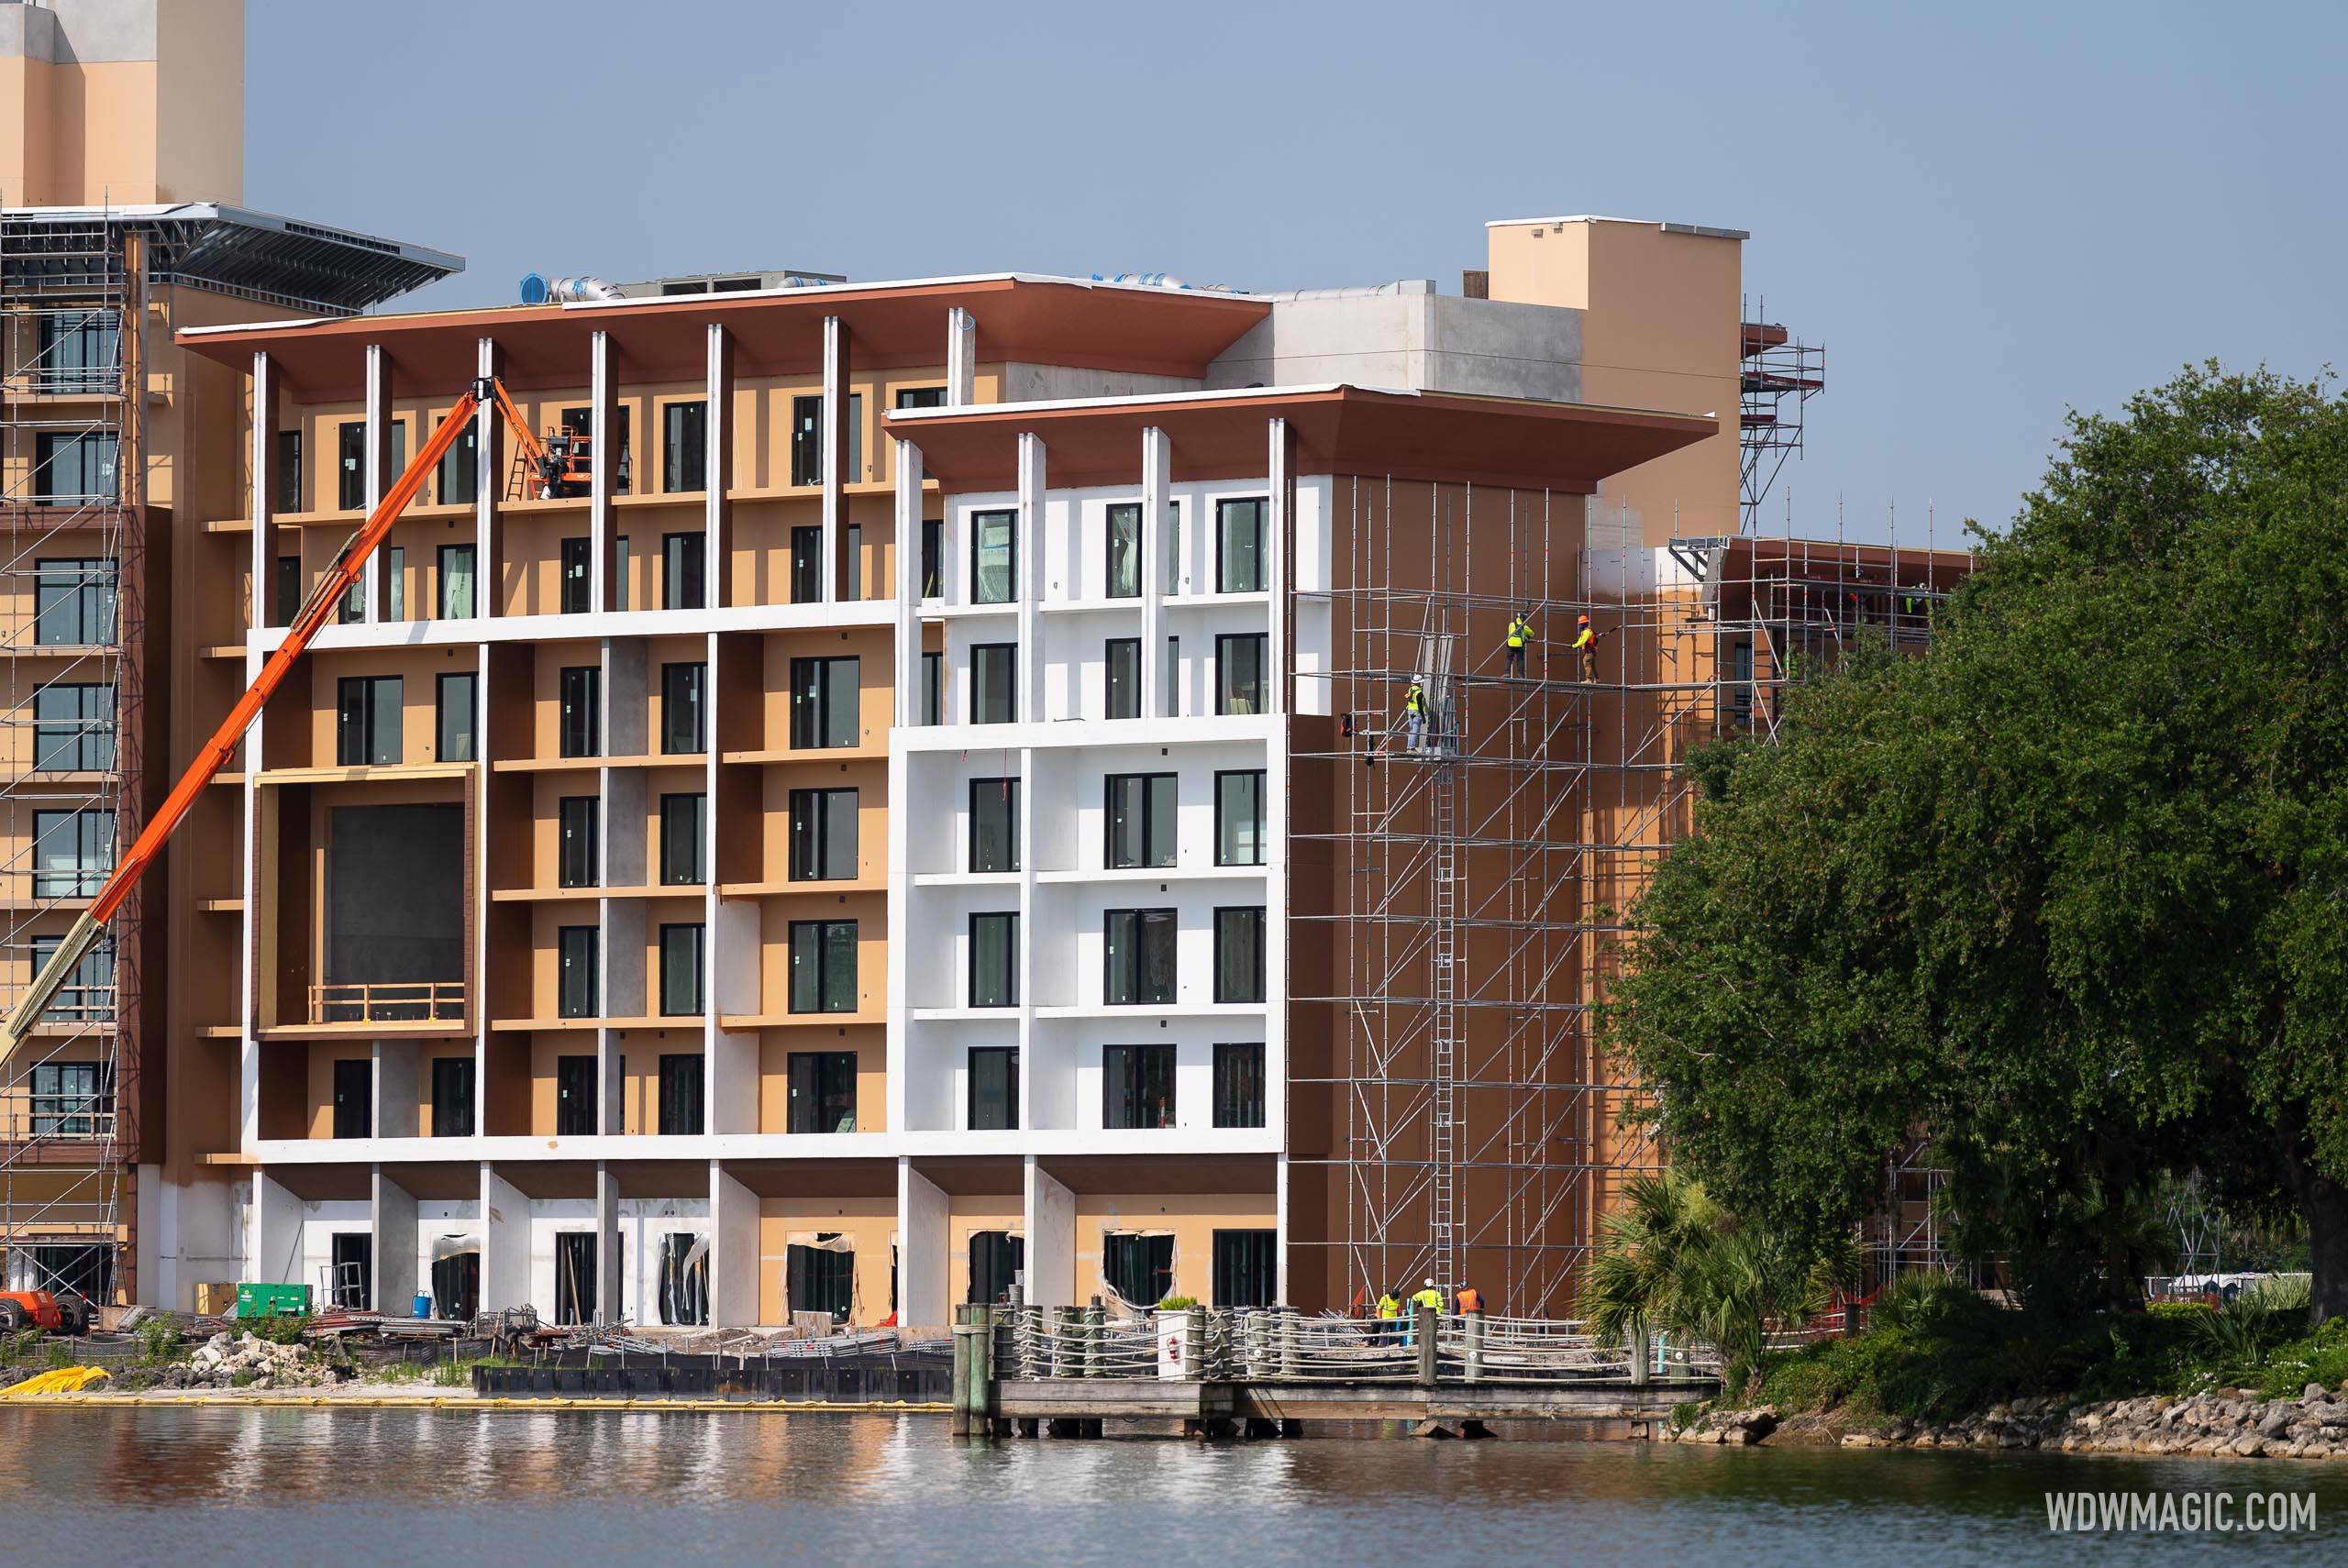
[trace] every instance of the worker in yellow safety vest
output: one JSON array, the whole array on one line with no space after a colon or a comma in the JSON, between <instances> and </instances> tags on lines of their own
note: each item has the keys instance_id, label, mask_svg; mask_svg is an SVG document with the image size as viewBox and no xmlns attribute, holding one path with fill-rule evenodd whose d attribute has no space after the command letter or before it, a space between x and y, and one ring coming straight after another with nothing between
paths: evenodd
<instances>
[{"instance_id":1,"label":"worker in yellow safety vest","mask_svg":"<svg viewBox=\"0 0 2348 1568\"><path fill-rule=\"evenodd\" d=\"M1414 677L1404 693L1403 707L1407 749L1415 752L1422 751L1426 722L1425 689Z\"/></svg>"},{"instance_id":2,"label":"worker in yellow safety vest","mask_svg":"<svg viewBox=\"0 0 2348 1568\"><path fill-rule=\"evenodd\" d=\"M1401 1304L1391 1290L1382 1293L1377 1305L1377 1315L1379 1320L1379 1339L1390 1342L1394 1335L1401 1314Z\"/></svg>"},{"instance_id":3,"label":"worker in yellow safety vest","mask_svg":"<svg viewBox=\"0 0 2348 1568\"><path fill-rule=\"evenodd\" d=\"M1405 1346L1414 1344L1420 1307L1430 1307L1439 1315L1443 1309L1444 1300L1442 1294L1432 1278L1423 1280L1423 1287L1408 1297L1405 1318Z\"/></svg>"},{"instance_id":4,"label":"worker in yellow safety vest","mask_svg":"<svg viewBox=\"0 0 2348 1568\"><path fill-rule=\"evenodd\" d=\"M1512 678L1523 677L1526 672L1527 647L1534 635L1529 612L1519 612L1510 623L1506 636L1505 675Z\"/></svg>"},{"instance_id":5,"label":"worker in yellow safety vest","mask_svg":"<svg viewBox=\"0 0 2348 1568\"><path fill-rule=\"evenodd\" d=\"M1595 683L1598 679L1596 649L1600 635L1591 625L1588 614L1578 617L1577 635L1572 646L1578 657L1580 680L1586 683Z\"/></svg>"}]
</instances>

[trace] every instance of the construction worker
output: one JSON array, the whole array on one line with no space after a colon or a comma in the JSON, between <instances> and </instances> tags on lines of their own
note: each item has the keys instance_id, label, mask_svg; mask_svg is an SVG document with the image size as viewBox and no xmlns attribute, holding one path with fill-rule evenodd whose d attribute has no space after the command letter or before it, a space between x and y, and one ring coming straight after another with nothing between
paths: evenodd
<instances>
[{"instance_id":1,"label":"construction worker","mask_svg":"<svg viewBox=\"0 0 2348 1568\"><path fill-rule=\"evenodd\" d=\"M1523 677L1526 672L1527 647L1534 635L1528 611L1518 613L1510 623L1506 635L1505 675L1513 678Z\"/></svg>"},{"instance_id":2,"label":"construction worker","mask_svg":"<svg viewBox=\"0 0 2348 1568\"><path fill-rule=\"evenodd\" d=\"M1456 1299L1458 1311L1462 1313L1479 1312L1484 1309L1479 1289L1468 1285L1463 1285L1458 1291Z\"/></svg>"},{"instance_id":3,"label":"construction worker","mask_svg":"<svg viewBox=\"0 0 2348 1568\"><path fill-rule=\"evenodd\" d=\"M1405 1305L1405 1346L1413 1346L1421 1307L1430 1307L1439 1317L1444 1308L1444 1297L1432 1277L1424 1279L1422 1288L1412 1295Z\"/></svg>"},{"instance_id":4,"label":"construction worker","mask_svg":"<svg viewBox=\"0 0 2348 1568\"><path fill-rule=\"evenodd\" d=\"M1424 688L1414 676L1404 694L1403 706L1407 749L1414 753L1422 751L1426 723L1426 707Z\"/></svg>"},{"instance_id":5,"label":"construction worker","mask_svg":"<svg viewBox=\"0 0 2348 1568\"><path fill-rule=\"evenodd\" d=\"M1585 683L1596 683L1598 679L1597 647L1600 635L1591 625L1588 614L1578 617L1576 637L1572 646L1578 657L1579 679Z\"/></svg>"},{"instance_id":6,"label":"construction worker","mask_svg":"<svg viewBox=\"0 0 2348 1568\"><path fill-rule=\"evenodd\" d=\"M1401 1304L1391 1289L1382 1292L1377 1306L1377 1313L1380 1325L1375 1339L1379 1342L1392 1342L1401 1313Z\"/></svg>"}]
</instances>

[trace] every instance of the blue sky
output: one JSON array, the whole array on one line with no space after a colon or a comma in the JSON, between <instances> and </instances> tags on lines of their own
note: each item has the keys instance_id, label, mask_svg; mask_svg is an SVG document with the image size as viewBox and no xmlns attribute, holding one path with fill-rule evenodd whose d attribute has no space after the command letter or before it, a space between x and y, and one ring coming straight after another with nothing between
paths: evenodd
<instances>
[{"instance_id":1,"label":"blue sky","mask_svg":"<svg viewBox=\"0 0 2348 1568\"><path fill-rule=\"evenodd\" d=\"M1587 212L1747 228L1745 282L1772 316L1829 349L1829 391L1811 406L1809 452L1786 470L1798 529L1833 529L1839 498L1853 534L1877 536L1895 501L1903 541L1925 513L2001 525L2043 469L2066 408L2104 409L2201 358L2308 374L2341 359L2348 330L2348 121L2337 81L2348 56L2348 7L2336 5L1487 6L800 5L417 0L391 11L349 0L248 0L248 203L458 251L470 269L410 303L451 305L510 302L525 271L630 277L781 265L871 278L1023 269L1072 273L1149 270L1262 290L1430 277L1455 292L1490 218Z\"/></svg>"}]
</instances>

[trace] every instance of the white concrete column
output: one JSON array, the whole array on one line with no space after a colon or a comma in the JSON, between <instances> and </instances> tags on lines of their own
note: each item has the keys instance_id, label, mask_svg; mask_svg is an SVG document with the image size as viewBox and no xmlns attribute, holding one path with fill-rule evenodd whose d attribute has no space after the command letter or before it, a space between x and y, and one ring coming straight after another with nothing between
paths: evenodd
<instances>
[{"instance_id":1,"label":"white concrete column","mask_svg":"<svg viewBox=\"0 0 2348 1568\"><path fill-rule=\"evenodd\" d=\"M260 1055L255 1032L259 1025L257 924L261 908L260 865L260 792L254 776L263 751L264 713L257 713L242 740L238 766L246 775L238 791L244 853L239 858L240 912L238 917L238 1018L243 1029L239 1044L238 1115L238 1147L249 1154L258 1142ZM244 668L249 683L257 677L265 659L256 639L271 620L274 579L273 515L274 413L280 394L280 377L269 355L254 354L253 375L251 603ZM255 1212L260 1209L257 1181Z\"/></svg>"},{"instance_id":2,"label":"white concrete column","mask_svg":"<svg viewBox=\"0 0 2348 1568\"><path fill-rule=\"evenodd\" d=\"M1274 1305L1292 1305L1290 1285L1290 1156L1284 1152L1276 1157L1275 1223L1276 1235L1275 1251L1276 1271ZM1272 1121L1271 1125L1285 1127L1283 1121Z\"/></svg>"},{"instance_id":3,"label":"white concrete column","mask_svg":"<svg viewBox=\"0 0 2348 1568\"><path fill-rule=\"evenodd\" d=\"M1289 642L1292 600L1288 572L1295 511L1295 443L1287 420L1275 416L1268 421L1268 458L1269 497L1264 543L1264 578L1269 591L1269 615L1265 677L1265 712L1274 714L1286 714L1291 707L1288 688L1290 668Z\"/></svg>"},{"instance_id":4,"label":"white concrete column","mask_svg":"<svg viewBox=\"0 0 2348 1568\"><path fill-rule=\"evenodd\" d=\"M609 1324L621 1322L625 1319L624 1280L617 1176L610 1162L597 1161L594 1180L595 1200L596 1321Z\"/></svg>"},{"instance_id":5,"label":"white concrete column","mask_svg":"<svg viewBox=\"0 0 2348 1568\"><path fill-rule=\"evenodd\" d=\"M756 1193L725 1169L721 1162L712 1159L710 1214L710 1323L712 1327L749 1327L759 1322L760 1274L762 1264L759 1233L759 1202Z\"/></svg>"},{"instance_id":6,"label":"white concrete column","mask_svg":"<svg viewBox=\"0 0 2348 1568\"><path fill-rule=\"evenodd\" d=\"M975 379L978 349L977 326L974 315L965 308L952 306L947 313L947 372L946 403L952 407L975 403Z\"/></svg>"},{"instance_id":7,"label":"white concrete column","mask_svg":"<svg viewBox=\"0 0 2348 1568\"><path fill-rule=\"evenodd\" d=\"M251 1280L260 1283L301 1283L303 1254L303 1203L291 1190L271 1176L265 1168L253 1167L253 1196L247 1257Z\"/></svg>"},{"instance_id":8,"label":"white concrete column","mask_svg":"<svg viewBox=\"0 0 2348 1568\"><path fill-rule=\"evenodd\" d=\"M909 439L895 440L894 528L896 536L894 724L910 729L920 722L922 699L920 592L924 502L924 466L921 449Z\"/></svg>"},{"instance_id":9,"label":"white concrete column","mask_svg":"<svg viewBox=\"0 0 2348 1568\"><path fill-rule=\"evenodd\" d=\"M590 336L590 397L593 425L590 450L589 519L591 539L590 604L598 611L613 611L617 602L616 534L613 525L612 500L618 459L616 385L613 349L608 333L598 329Z\"/></svg>"},{"instance_id":10,"label":"white concrete column","mask_svg":"<svg viewBox=\"0 0 2348 1568\"><path fill-rule=\"evenodd\" d=\"M890 808L887 813L887 896L884 906L887 954L884 1032L886 1125L901 1133L908 1129L908 1094L910 1020L911 908L915 895L910 864L910 757L902 745L891 745L886 761Z\"/></svg>"},{"instance_id":11,"label":"white concrete column","mask_svg":"<svg viewBox=\"0 0 2348 1568\"><path fill-rule=\"evenodd\" d=\"M1070 1189L1044 1169L1036 1154L1025 1156L1024 1250L1025 1297L1027 1304L1040 1306L1068 1306L1076 1304L1076 1235L1074 1198Z\"/></svg>"},{"instance_id":12,"label":"white concrete column","mask_svg":"<svg viewBox=\"0 0 2348 1568\"><path fill-rule=\"evenodd\" d=\"M1034 723L1045 720L1046 637L1040 610L1047 538L1047 451L1042 438L1031 431L1018 434L1018 515L1014 547L1017 605L1017 721Z\"/></svg>"},{"instance_id":13,"label":"white concrete column","mask_svg":"<svg viewBox=\"0 0 2348 1568\"><path fill-rule=\"evenodd\" d=\"M529 1197L503 1176L490 1161L481 1163L481 1194L480 1208L482 1251L480 1309L486 1314L531 1302L529 1279L531 1209ZM545 1315L551 1319L552 1303L544 1305Z\"/></svg>"},{"instance_id":14,"label":"white concrete column","mask_svg":"<svg viewBox=\"0 0 2348 1568\"><path fill-rule=\"evenodd\" d=\"M1170 505L1170 441L1163 429L1153 426L1143 431L1141 512L1141 712L1145 716L1167 717L1166 683L1173 679L1166 661L1166 596L1175 591L1170 570L1175 545L1168 524Z\"/></svg>"},{"instance_id":15,"label":"white concrete column","mask_svg":"<svg viewBox=\"0 0 2348 1568\"><path fill-rule=\"evenodd\" d=\"M727 603L732 547L731 513L728 493L732 477L734 359L730 339L723 326L713 322L707 328L705 352L704 469L703 473L706 579L703 603L714 610Z\"/></svg>"},{"instance_id":16,"label":"white concrete column","mask_svg":"<svg viewBox=\"0 0 2348 1568\"><path fill-rule=\"evenodd\" d=\"M388 1174L382 1165L377 1163L371 1168L372 1298L376 1310L394 1318L410 1316L418 1283L419 1220L417 1198Z\"/></svg>"},{"instance_id":17,"label":"white concrete column","mask_svg":"<svg viewBox=\"0 0 2348 1568\"><path fill-rule=\"evenodd\" d=\"M250 627L260 628L272 623L275 572L274 536L276 447L282 379L267 351L255 351L251 374L252 423L249 458L252 478L249 513L252 529L250 566L251 582Z\"/></svg>"},{"instance_id":18,"label":"white concrete column","mask_svg":"<svg viewBox=\"0 0 2348 1568\"><path fill-rule=\"evenodd\" d=\"M847 333L840 318L827 315L824 321L822 373L823 377L820 437L823 456L821 525L821 598L827 603L838 599L838 577L847 476L848 395L847 367Z\"/></svg>"},{"instance_id":19,"label":"white concrete column","mask_svg":"<svg viewBox=\"0 0 2348 1568\"><path fill-rule=\"evenodd\" d=\"M944 1328L950 1325L948 1203L944 1191L914 1166L911 1157L899 1157L898 1322L901 1328Z\"/></svg>"}]
</instances>

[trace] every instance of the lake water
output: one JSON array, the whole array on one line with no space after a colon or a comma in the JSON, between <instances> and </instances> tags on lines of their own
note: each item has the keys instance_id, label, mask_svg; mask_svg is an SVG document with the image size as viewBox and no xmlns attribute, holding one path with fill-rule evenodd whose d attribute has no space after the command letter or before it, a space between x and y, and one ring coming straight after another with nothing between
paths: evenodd
<instances>
[{"instance_id":1,"label":"lake water","mask_svg":"<svg viewBox=\"0 0 2348 1568\"><path fill-rule=\"evenodd\" d=\"M942 1417L256 1409L11 1409L0 1405L0 1563L403 1564L424 1567L805 1562L831 1564L1117 1564L1143 1568L1268 1563L1407 1568L1457 1562L1512 1568L1554 1563L1904 1565L2193 1561L2340 1563L2348 1534L2348 1466L2132 1458L1330 1437L1249 1443L1146 1439L958 1443ZM2312 1534L2051 1535L2043 1497L2049 1489L2203 1492L2255 1493L2316 1496Z\"/></svg>"}]
</instances>

